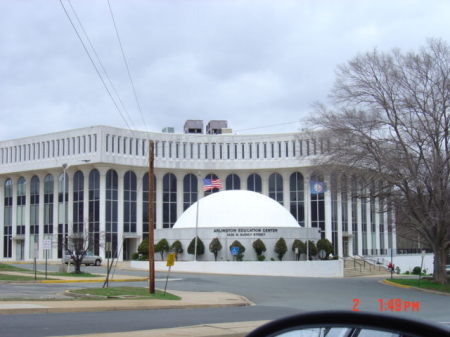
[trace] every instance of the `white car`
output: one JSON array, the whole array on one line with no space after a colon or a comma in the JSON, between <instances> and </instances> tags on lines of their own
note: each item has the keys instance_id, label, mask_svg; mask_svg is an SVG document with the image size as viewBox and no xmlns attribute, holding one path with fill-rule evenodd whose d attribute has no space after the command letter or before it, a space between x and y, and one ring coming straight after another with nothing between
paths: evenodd
<instances>
[{"instance_id":1,"label":"white car","mask_svg":"<svg viewBox=\"0 0 450 337\"><path fill-rule=\"evenodd\" d=\"M102 262L102 258L100 256L89 254L88 254L83 257L82 264L87 265L85 266L91 265L100 266ZM64 260L64 261L66 264L70 262L72 264L73 264L73 260L71 259L71 255L66 253Z\"/></svg>"}]
</instances>

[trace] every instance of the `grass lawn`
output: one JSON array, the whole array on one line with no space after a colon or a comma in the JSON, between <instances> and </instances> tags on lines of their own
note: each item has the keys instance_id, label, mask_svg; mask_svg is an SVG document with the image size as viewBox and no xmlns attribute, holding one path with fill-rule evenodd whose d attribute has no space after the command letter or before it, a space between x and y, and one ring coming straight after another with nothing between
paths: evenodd
<instances>
[{"instance_id":1,"label":"grass lawn","mask_svg":"<svg viewBox=\"0 0 450 337\"><path fill-rule=\"evenodd\" d=\"M27 276L15 275L1 274L0 272L0 281L35 281L34 276ZM44 278L43 279L40 275L38 278L37 276L37 280L43 280Z\"/></svg>"},{"instance_id":2,"label":"grass lawn","mask_svg":"<svg viewBox=\"0 0 450 337\"><path fill-rule=\"evenodd\" d=\"M443 285L434 282L430 280L422 279L420 281L420 288L428 289L433 290L450 293L450 283ZM409 278L410 279L387 279L387 282L388 281L399 284L411 286L415 287L419 287L418 278L417 279L413 279Z\"/></svg>"},{"instance_id":3,"label":"grass lawn","mask_svg":"<svg viewBox=\"0 0 450 337\"><path fill-rule=\"evenodd\" d=\"M7 271L24 272L28 272L31 270L23 268L22 268L7 264L1 263L0 264L0 272L3 271Z\"/></svg>"},{"instance_id":4,"label":"grass lawn","mask_svg":"<svg viewBox=\"0 0 450 337\"><path fill-rule=\"evenodd\" d=\"M62 272L48 272L48 275L51 276L58 276L77 277L104 277L100 275L83 272L77 274L73 272L66 273ZM38 272L38 274L46 274L43 272Z\"/></svg>"},{"instance_id":5,"label":"grass lawn","mask_svg":"<svg viewBox=\"0 0 450 337\"><path fill-rule=\"evenodd\" d=\"M129 296L134 298L149 299L179 300L181 298L169 293L164 294L164 292L156 290L155 294L150 294L148 288L134 287L110 287L108 288L90 288L75 290L71 291L74 293L94 295L101 296L108 296L119 297L119 296L128 297Z\"/></svg>"}]
</instances>

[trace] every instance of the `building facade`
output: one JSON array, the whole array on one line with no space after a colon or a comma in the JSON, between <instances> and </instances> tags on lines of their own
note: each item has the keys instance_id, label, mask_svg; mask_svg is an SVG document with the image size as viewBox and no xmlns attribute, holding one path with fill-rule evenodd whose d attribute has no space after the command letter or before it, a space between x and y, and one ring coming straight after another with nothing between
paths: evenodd
<instances>
[{"instance_id":1,"label":"building facade","mask_svg":"<svg viewBox=\"0 0 450 337\"><path fill-rule=\"evenodd\" d=\"M322 237L328 238L333 244L337 256L385 255L388 248L396 248L395 226L391 215L381 211L384 201L374 197L360 198L361 192L377 188L377 181L367 185L356 176L339 175L324 171L313 160L326 153L329 142L318 134L304 133L269 134L260 135L152 133L102 126L91 127L0 142L0 238L0 259L8 260L52 259L60 258L62 237L75 233L86 233L91 243L91 252L105 256L115 254L121 259L129 259L141 241L148 233L148 150L149 140L155 141L155 227L159 229L172 227L183 212L200 197L216 191L202 192L202 178L219 178L226 190L243 189L262 193L272 198L288 209L301 226L320 228Z\"/></svg>"}]
</instances>

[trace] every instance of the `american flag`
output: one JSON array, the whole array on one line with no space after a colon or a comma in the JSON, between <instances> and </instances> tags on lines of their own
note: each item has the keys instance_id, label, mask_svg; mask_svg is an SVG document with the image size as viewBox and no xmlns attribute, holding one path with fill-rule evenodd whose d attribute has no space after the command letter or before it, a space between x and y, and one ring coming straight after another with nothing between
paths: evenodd
<instances>
[{"instance_id":1,"label":"american flag","mask_svg":"<svg viewBox=\"0 0 450 337\"><path fill-rule=\"evenodd\" d=\"M221 179L203 179L203 191L206 191L211 190L215 188L221 189L222 188L222 184L220 180Z\"/></svg>"}]
</instances>

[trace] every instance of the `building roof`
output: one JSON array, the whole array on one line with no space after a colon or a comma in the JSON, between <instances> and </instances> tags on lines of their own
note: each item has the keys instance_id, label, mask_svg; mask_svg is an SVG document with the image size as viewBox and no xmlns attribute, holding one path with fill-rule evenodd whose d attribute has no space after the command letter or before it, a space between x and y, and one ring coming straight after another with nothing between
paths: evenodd
<instances>
[{"instance_id":1,"label":"building roof","mask_svg":"<svg viewBox=\"0 0 450 337\"><path fill-rule=\"evenodd\" d=\"M204 228L237 227L300 227L296 220L289 211L276 201L262 194L255 192L243 190L229 190L211 194L212 195L200 199L199 208L198 227ZM173 228L196 228L197 201L187 209L180 217L175 224Z\"/></svg>"}]
</instances>

